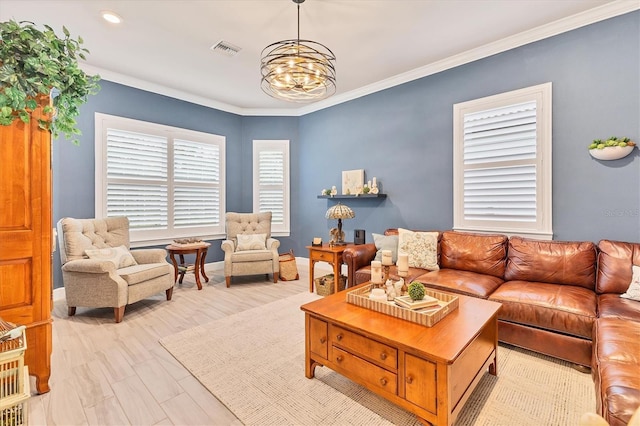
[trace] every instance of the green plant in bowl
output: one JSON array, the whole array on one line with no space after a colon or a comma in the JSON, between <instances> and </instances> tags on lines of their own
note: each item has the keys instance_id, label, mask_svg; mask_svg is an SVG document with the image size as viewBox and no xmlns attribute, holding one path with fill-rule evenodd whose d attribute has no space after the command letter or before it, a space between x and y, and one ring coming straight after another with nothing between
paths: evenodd
<instances>
[{"instance_id":1,"label":"green plant in bowl","mask_svg":"<svg viewBox=\"0 0 640 426\"><path fill-rule=\"evenodd\" d=\"M409 285L408 289L408 293L411 299L414 301L422 300L424 298L425 294L425 288L423 284L419 282L415 281Z\"/></svg>"}]
</instances>

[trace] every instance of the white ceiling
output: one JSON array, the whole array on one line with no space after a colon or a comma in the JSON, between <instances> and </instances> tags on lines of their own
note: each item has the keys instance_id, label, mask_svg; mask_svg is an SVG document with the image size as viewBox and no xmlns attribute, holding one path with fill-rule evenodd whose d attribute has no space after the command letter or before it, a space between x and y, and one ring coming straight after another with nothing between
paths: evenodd
<instances>
[{"instance_id":1,"label":"white ceiling","mask_svg":"<svg viewBox=\"0 0 640 426\"><path fill-rule=\"evenodd\" d=\"M91 53L83 66L88 72L100 74L105 79L241 114L301 114L388 87L570 29L640 8L639 0L308 0L301 5L300 37L326 44L337 56L337 94L332 98L307 106L275 100L261 91L259 66L261 50L272 42L296 37L296 5L290 0L211 0L207 1L137 0L0 0L0 22L11 19L32 21L39 25L48 24L59 32L64 24L74 37L81 36ZM208 49L221 39L243 49L237 56L231 58ZM112 10L124 19L118 27L103 21L100 15L101 10Z\"/></svg>"}]
</instances>

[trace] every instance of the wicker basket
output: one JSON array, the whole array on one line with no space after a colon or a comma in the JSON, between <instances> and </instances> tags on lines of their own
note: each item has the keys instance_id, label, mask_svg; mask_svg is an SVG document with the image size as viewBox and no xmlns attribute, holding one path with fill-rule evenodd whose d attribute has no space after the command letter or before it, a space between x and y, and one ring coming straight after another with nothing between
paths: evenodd
<instances>
[{"instance_id":1,"label":"wicker basket","mask_svg":"<svg viewBox=\"0 0 640 426\"><path fill-rule=\"evenodd\" d=\"M334 293L334 288L335 282L333 274L329 274L322 277L317 278L314 280L315 282L316 293L321 296L326 296ZM340 281L338 287L338 291L344 290L346 285L346 277L341 274Z\"/></svg>"}]
</instances>

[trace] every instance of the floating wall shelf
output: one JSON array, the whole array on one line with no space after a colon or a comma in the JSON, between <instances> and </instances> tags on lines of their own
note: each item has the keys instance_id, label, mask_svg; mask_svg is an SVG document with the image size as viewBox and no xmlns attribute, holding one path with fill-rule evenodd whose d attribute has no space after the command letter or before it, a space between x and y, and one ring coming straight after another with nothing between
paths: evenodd
<instances>
[{"instance_id":1,"label":"floating wall shelf","mask_svg":"<svg viewBox=\"0 0 640 426\"><path fill-rule=\"evenodd\" d=\"M382 194L378 193L380 194L370 194L348 195L333 195L335 196L318 195L317 198L322 199L347 199L370 198L386 198L388 194Z\"/></svg>"}]
</instances>

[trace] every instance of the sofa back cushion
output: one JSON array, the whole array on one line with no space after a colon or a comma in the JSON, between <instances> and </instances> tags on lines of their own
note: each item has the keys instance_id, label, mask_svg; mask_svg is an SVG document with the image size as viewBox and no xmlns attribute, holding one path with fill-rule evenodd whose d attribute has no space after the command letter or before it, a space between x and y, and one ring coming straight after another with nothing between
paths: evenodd
<instances>
[{"instance_id":1,"label":"sofa back cushion","mask_svg":"<svg viewBox=\"0 0 640 426\"><path fill-rule=\"evenodd\" d=\"M601 240L598 244L598 266L596 286L596 292L600 294L607 293L616 293L621 294L627 291L631 281L633 265L640 265L640 244L607 240Z\"/></svg>"},{"instance_id":2,"label":"sofa back cushion","mask_svg":"<svg viewBox=\"0 0 640 426\"><path fill-rule=\"evenodd\" d=\"M595 290L596 263L596 247L594 243L587 242L550 241L510 237L509 242L508 255L505 276L506 281L516 280L542 282L557 284L574 285Z\"/></svg>"},{"instance_id":3,"label":"sofa back cushion","mask_svg":"<svg viewBox=\"0 0 640 426\"><path fill-rule=\"evenodd\" d=\"M444 231L440 243L440 264L442 268L462 270L483 274L490 275L500 278L504 276L506 260L508 237L500 234L480 234L464 232L450 231Z\"/></svg>"}]
</instances>

